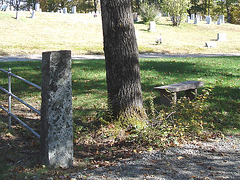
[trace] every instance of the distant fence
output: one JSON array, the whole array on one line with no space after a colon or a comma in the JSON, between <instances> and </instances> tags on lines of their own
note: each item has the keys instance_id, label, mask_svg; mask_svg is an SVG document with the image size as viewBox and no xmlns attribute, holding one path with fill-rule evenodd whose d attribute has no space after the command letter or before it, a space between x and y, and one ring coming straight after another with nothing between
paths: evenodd
<instances>
[{"instance_id":1,"label":"distant fence","mask_svg":"<svg viewBox=\"0 0 240 180\"><path fill-rule=\"evenodd\" d=\"M39 86L23 78L12 73L10 67L7 72L6 70L0 68L0 71L4 73L8 76L8 90L0 86L0 91L1 89L4 93L8 94L8 109L4 108L1 104L0 107L0 108L4 110L7 114L8 112L8 120L9 128L11 128L11 118L13 118L23 125L25 127L31 132L38 138L40 138L40 135L31 128L25 123L21 120L15 115L12 112L12 97L14 98L32 110L38 114L41 115L41 112L36 109L12 93L12 88L11 77L17 78L18 79L30 85L35 87L40 90L42 90L43 89Z\"/></svg>"}]
</instances>

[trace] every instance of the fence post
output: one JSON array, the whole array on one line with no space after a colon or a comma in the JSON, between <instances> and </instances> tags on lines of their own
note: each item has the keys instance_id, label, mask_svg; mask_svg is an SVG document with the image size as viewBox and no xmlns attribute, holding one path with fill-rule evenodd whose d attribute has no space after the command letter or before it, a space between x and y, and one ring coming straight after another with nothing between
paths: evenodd
<instances>
[{"instance_id":1,"label":"fence post","mask_svg":"<svg viewBox=\"0 0 240 180\"><path fill-rule=\"evenodd\" d=\"M56 51L52 52L42 52L42 94L41 117L41 133L40 137L41 149L41 158L44 164L49 166L58 167L68 167L72 166L73 162L73 128L72 105L72 93L71 70L71 51Z\"/></svg>"},{"instance_id":2,"label":"fence post","mask_svg":"<svg viewBox=\"0 0 240 180\"><path fill-rule=\"evenodd\" d=\"M11 74L11 68L8 68L8 92L11 93L12 93L11 90L11 77L10 72ZM11 112L11 95L8 95L8 110L10 114ZM11 117L12 116L8 115L8 121L9 129L11 129Z\"/></svg>"}]
</instances>

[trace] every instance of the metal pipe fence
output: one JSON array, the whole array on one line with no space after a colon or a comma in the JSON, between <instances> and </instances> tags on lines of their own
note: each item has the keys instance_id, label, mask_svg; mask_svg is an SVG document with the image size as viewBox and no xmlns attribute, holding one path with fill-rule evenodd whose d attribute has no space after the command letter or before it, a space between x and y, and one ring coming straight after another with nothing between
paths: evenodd
<instances>
[{"instance_id":1,"label":"metal pipe fence","mask_svg":"<svg viewBox=\"0 0 240 180\"><path fill-rule=\"evenodd\" d=\"M8 90L0 86L0 90L1 90L8 95L8 109L4 108L1 104L0 107L0 108L4 110L7 114L8 112L8 125L10 130L11 128L11 122L12 118L13 118L23 125L26 128L31 132L38 138L40 138L40 135L31 128L25 123L12 113L12 97L26 106L38 114L41 115L41 112L36 109L12 93L12 88L11 77L17 78L18 79L34 87L35 87L41 91L42 89L41 87L23 78L12 73L10 67L7 72L6 70L0 68L0 71L6 74L7 74L8 78Z\"/></svg>"}]
</instances>

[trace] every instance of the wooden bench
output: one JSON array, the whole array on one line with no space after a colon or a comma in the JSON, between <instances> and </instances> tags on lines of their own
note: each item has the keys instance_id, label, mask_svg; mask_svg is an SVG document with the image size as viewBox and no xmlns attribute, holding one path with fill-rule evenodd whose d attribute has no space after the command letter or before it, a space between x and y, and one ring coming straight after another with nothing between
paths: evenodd
<instances>
[{"instance_id":1,"label":"wooden bench","mask_svg":"<svg viewBox=\"0 0 240 180\"><path fill-rule=\"evenodd\" d=\"M181 82L179 83L162 86L158 87L154 87L154 91L155 90L160 92L160 100L161 104L163 104L169 106L172 104L170 103L176 103L177 99L177 92L184 91L185 91L185 95L191 100L195 98L197 94L197 88L198 88L204 85L205 84L201 81L184 81L186 82Z\"/></svg>"}]
</instances>

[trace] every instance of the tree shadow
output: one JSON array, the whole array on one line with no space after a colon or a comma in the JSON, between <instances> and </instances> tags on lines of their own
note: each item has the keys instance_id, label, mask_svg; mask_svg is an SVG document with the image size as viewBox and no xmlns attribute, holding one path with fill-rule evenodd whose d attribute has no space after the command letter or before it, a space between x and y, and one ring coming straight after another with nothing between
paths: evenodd
<instances>
[{"instance_id":1,"label":"tree shadow","mask_svg":"<svg viewBox=\"0 0 240 180\"><path fill-rule=\"evenodd\" d=\"M123 158L119 157L115 159L115 152L111 151L109 154L99 153L99 155L103 161L110 161L110 164L102 163L103 167L92 170L87 170L83 172L86 174L91 174L92 177L102 177L105 173L106 177L129 178L137 178L141 179L145 178L164 179L190 179L197 176L199 179L210 178L215 178L219 177L223 178L227 177L233 179L237 179L239 175L238 167L239 159L239 145L235 143L239 141L239 137L235 137L235 141L231 143L236 144L236 147L221 148L214 146L214 143L206 143L206 145L196 145L186 146L183 148L176 148L174 147L169 149L164 152L159 151L155 151L151 153L137 154L139 153L131 153L131 147L128 152L123 152L127 155L122 154ZM99 147L97 146L92 148L98 151L108 152L107 147ZM81 157L86 158L90 156L94 157L94 154L86 154L79 152L78 156ZM111 163L111 155L113 160L117 160L115 167ZM228 142L227 139L225 142L225 147ZM90 149L90 147L86 147L84 148ZM108 172L111 176L107 176ZM129 153L131 156L127 157ZM117 146L118 149L121 149Z\"/></svg>"}]
</instances>

